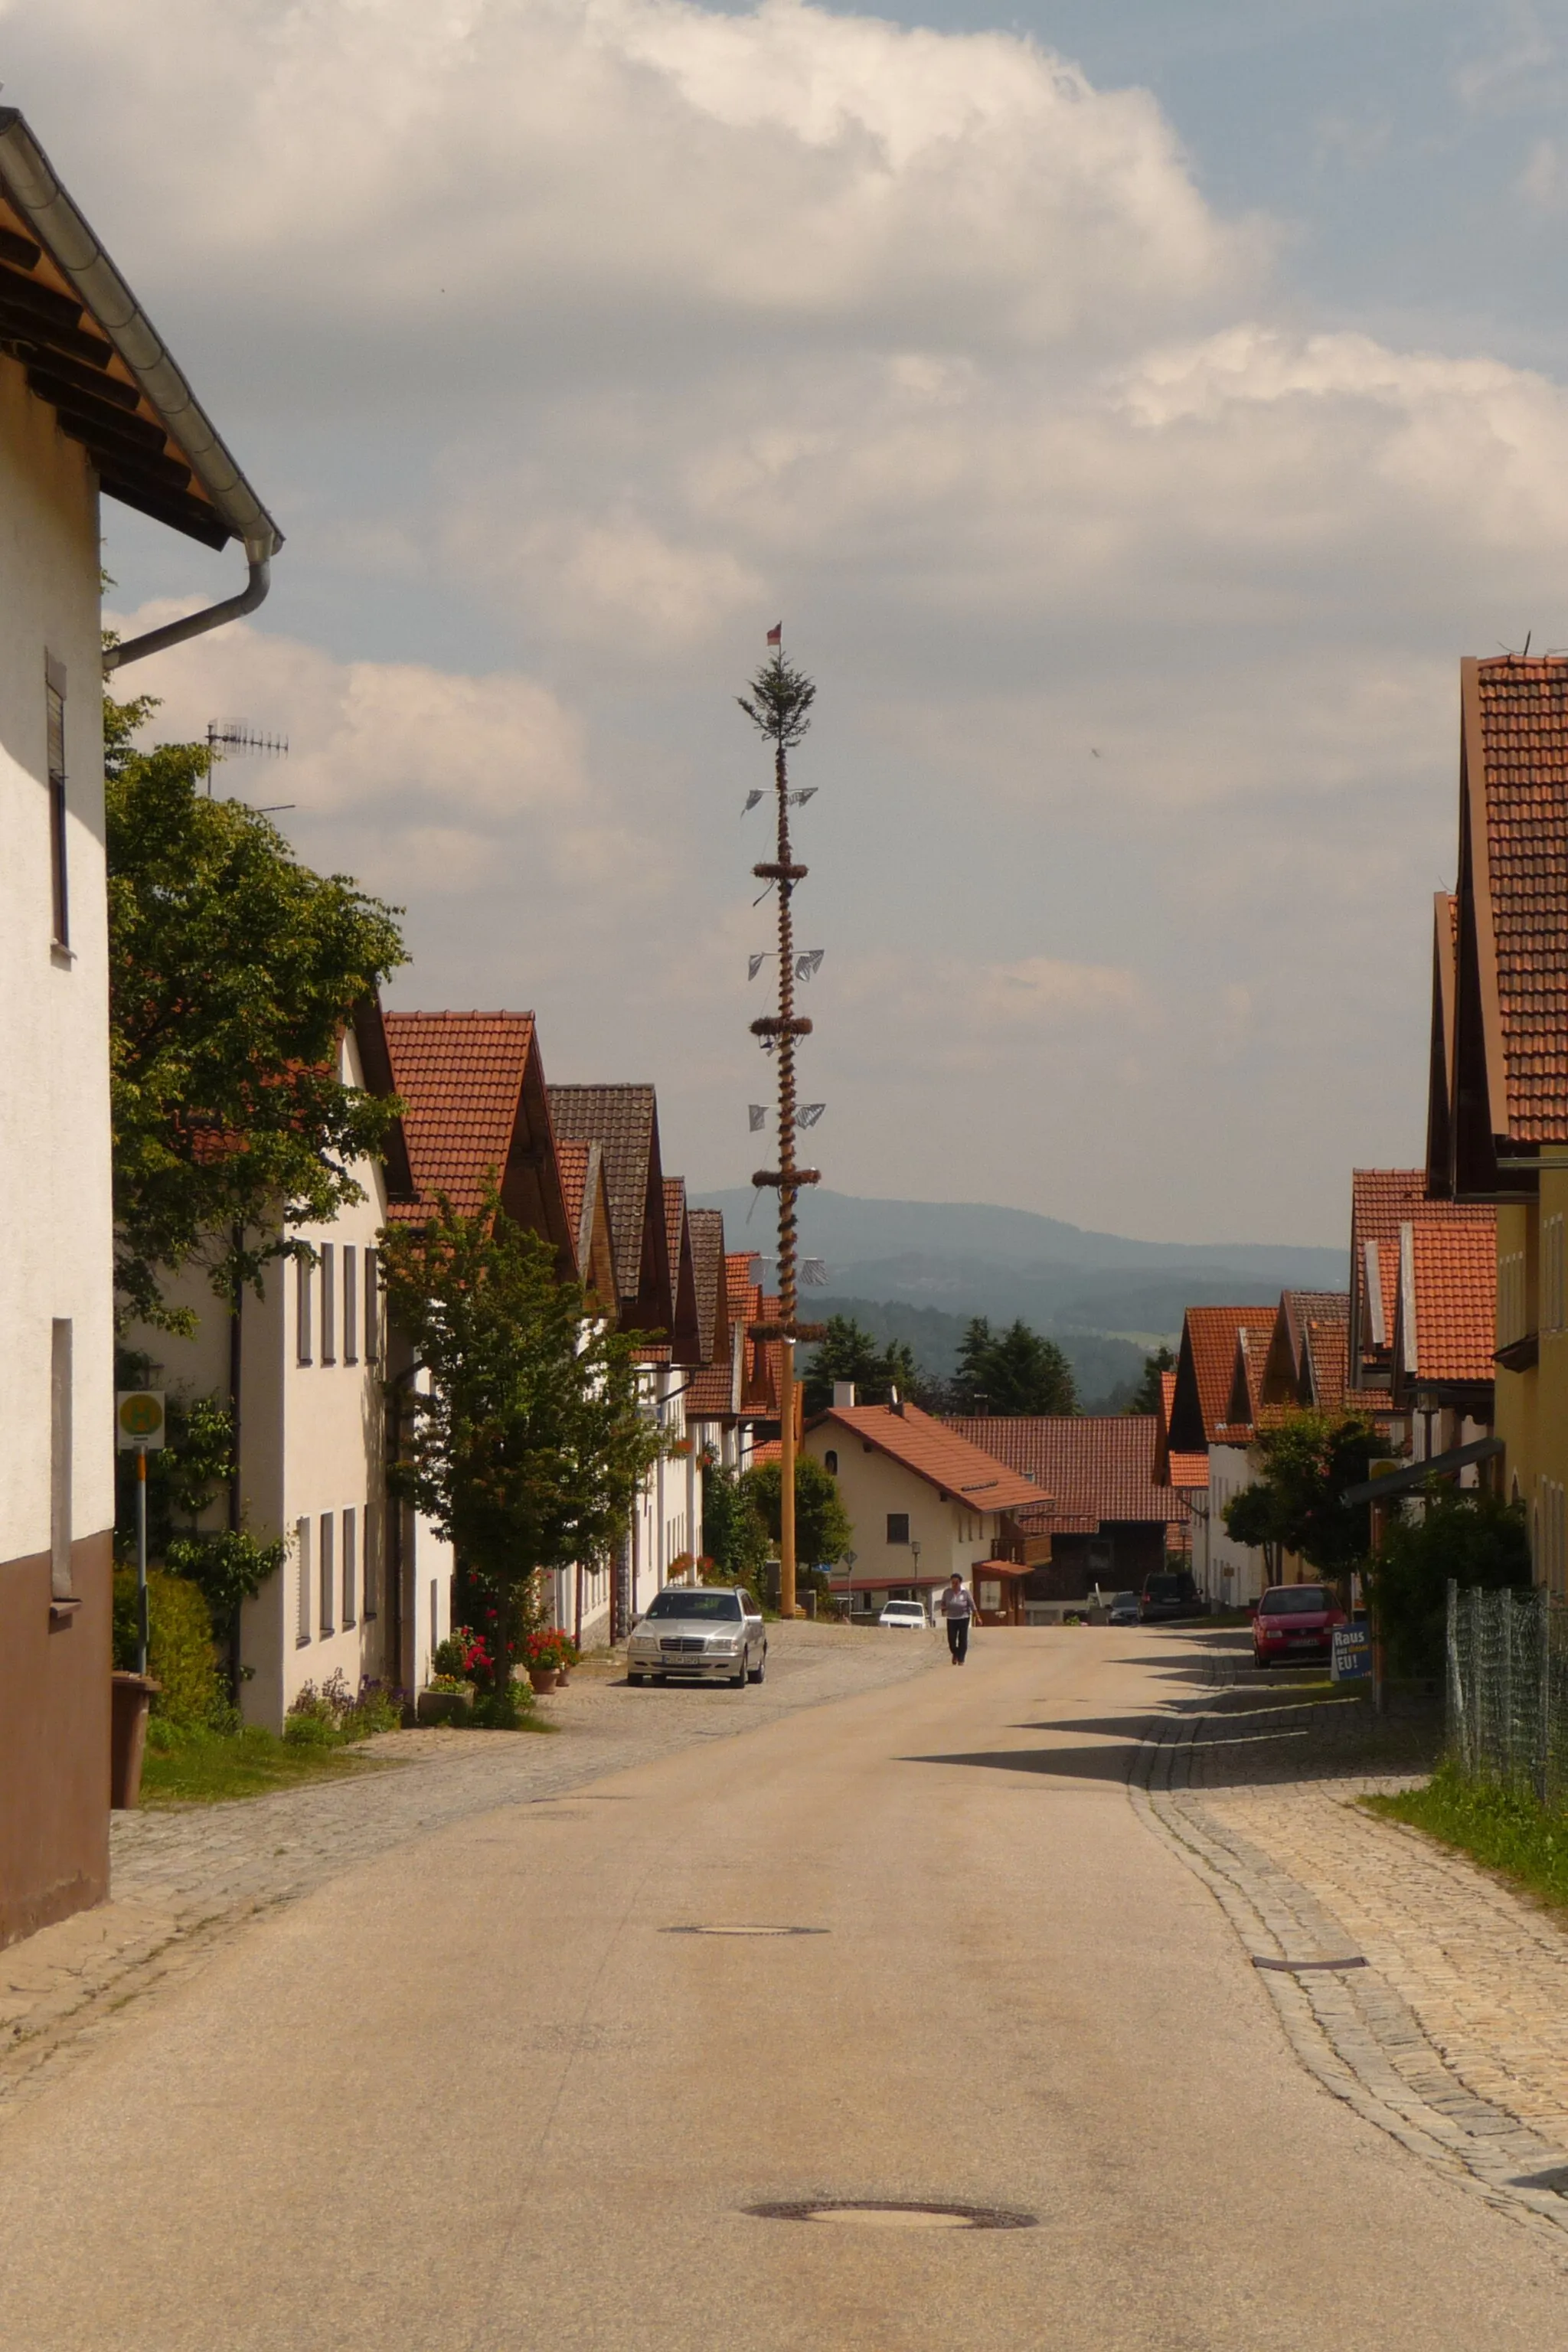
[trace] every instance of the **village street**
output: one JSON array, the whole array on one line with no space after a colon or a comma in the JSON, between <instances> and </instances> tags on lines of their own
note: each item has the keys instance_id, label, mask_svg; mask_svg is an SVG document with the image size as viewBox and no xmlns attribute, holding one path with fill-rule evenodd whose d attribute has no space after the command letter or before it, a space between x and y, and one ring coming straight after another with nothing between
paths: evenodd
<instances>
[{"instance_id":1,"label":"village street","mask_svg":"<svg viewBox=\"0 0 1568 2352\"><path fill-rule=\"evenodd\" d=\"M219 2352L289 2344L483 2352L521 2346L970 2352L968 2347L1312 2347L1557 2346L1568 2314L1568 2242L1547 2178L1568 2074L1552 2071L1567 1959L1524 1908L1399 1830L1346 1809L1356 1762L1234 1672L1236 1636L1149 1629L982 1633L962 1674L889 1646L922 1636L828 1636L781 1631L766 1717L745 1731L742 1695L600 1692L594 1706L623 1708L629 1769L605 1770L610 1737L531 1743L544 1782L498 1761L490 1793L442 1803L436 1767L136 1826L128 1849L173 1853L182 1832L270 1843L287 1813L406 1804L401 1834L385 1811L361 1860L348 1851L61 2059L0 2118L0 2341L36 2352ZM1530 2116L1486 2101L1428 2038L1423 1955L1438 2000L1464 2011L1464 1950L1492 1937L1534 1956L1510 1980L1510 2047L1535 2051ZM814 2200L933 2200L1030 2217L1029 2227L961 2230L758 2216L747 2208ZM1370 1959L1331 1979L1255 1969L1248 1956ZM1320 1786L1289 1785L1305 1748L1321 1755ZM748 1937L688 1932L749 1926L813 1931Z\"/></svg>"}]
</instances>

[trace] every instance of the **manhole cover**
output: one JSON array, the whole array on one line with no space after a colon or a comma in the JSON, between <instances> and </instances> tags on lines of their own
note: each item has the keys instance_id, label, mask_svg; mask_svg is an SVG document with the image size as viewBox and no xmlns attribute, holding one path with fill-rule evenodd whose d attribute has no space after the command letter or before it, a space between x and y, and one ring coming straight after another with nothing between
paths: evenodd
<instances>
[{"instance_id":1,"label":"manhole cover","mask_svg":"<svg viewBox=\"0 0 1568 2352\"><path fill-rule=\"evenodd\" d=\"M1354 1956L1334 1958L1319 1958L1297 1960L1254 1955L1252 1960L1255 1969L1267 1971L1288 1973L1327 1972L1364 1968L1369 1965L1363 1957Z\"/></svg>"},{"instance_id":2,"label":"manhole cover","mask_svg":"<svg viewBox=\"0 0 1568 2352\"><path fill-rule=\"evenodd\" d=\"M766 2202L743 2209L753 2217L834 2225L894 2230L940 2229L955 2230L1012 2230L1037 2226L1037 2216L1016 2210L957 2203L896 2200L824 2199Z\"/></svg>"},{"instance_id":3,"label":"manhole cover","mask_svg":"<svg viewBox=\"0 0 1568 2352\"><path fill-rule=\"evenodd\" d=\"M823 1927L794 1925L679 1925L667 1927L661 1931L671 1935L706 1937L797 1937L824 1935L830 1931Z\"/></svg>"}]
</instances>

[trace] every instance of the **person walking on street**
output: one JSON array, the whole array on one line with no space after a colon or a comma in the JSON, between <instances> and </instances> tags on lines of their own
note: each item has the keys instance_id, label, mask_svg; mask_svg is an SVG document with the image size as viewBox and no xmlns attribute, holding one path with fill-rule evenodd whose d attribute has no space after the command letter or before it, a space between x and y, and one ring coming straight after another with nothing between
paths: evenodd
<instances>
[{"instance_id":1,"label":"person walking on street","mask_svg":"<svg viewBox=\"0 0 1568 2352\"><path fill-rule=\"evenodd\" d=\"M951 1662L958 1666L965 1662L971 1624L975 1611L971 1591L963 1585L960 1572L953 1571L949 1587L938 1596L937 1607L945 1619Z\"/></svg>"}]
</instances>

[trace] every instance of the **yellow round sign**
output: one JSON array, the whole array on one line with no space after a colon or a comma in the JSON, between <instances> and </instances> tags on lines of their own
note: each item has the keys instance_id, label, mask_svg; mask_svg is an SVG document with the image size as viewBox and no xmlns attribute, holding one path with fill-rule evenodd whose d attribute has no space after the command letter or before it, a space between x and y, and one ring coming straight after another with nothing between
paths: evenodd
<instances>
[{"instance_id":1,"label":"yellow round sign","mask_svg":"<svg viewBox=\"0 0 1568 2352\"><path fill-rule=\"evenodd\" d=\"M118 1411L121 1426L127 1435L136 1438L145 1438L161 1433L163 1422L163 1399L152 1392L133 1392L124 1397Z\"/></svg>"}]
</instances>

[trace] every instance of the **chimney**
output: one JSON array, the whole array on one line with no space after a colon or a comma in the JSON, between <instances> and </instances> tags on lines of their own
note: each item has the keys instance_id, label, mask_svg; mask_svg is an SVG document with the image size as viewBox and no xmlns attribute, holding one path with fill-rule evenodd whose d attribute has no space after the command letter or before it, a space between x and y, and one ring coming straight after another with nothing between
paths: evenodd
<instances>
[{"instance_id":1,"label":"chimney","mask_svg":"<svg viewBox=\"0 0 1568 2352\"><path fill-rule=\"evenodd\" d=\"M889 1404L891 1412L902 1418L904 1411L904 1406L898 1388L894 1386L889 1389Z\"/></svg>"},{"instance_id":2,"label":"chimney","mask_svg":"<svg viewBox=\"0 0 1568 2352\"><path fill-rule=\"evenodd\" d=\"M853 1409L856 1404L856 1384L852 1381L836 1381L833 1385L832 1405L837 1409Z\"/></svg>"}]
</instances>

